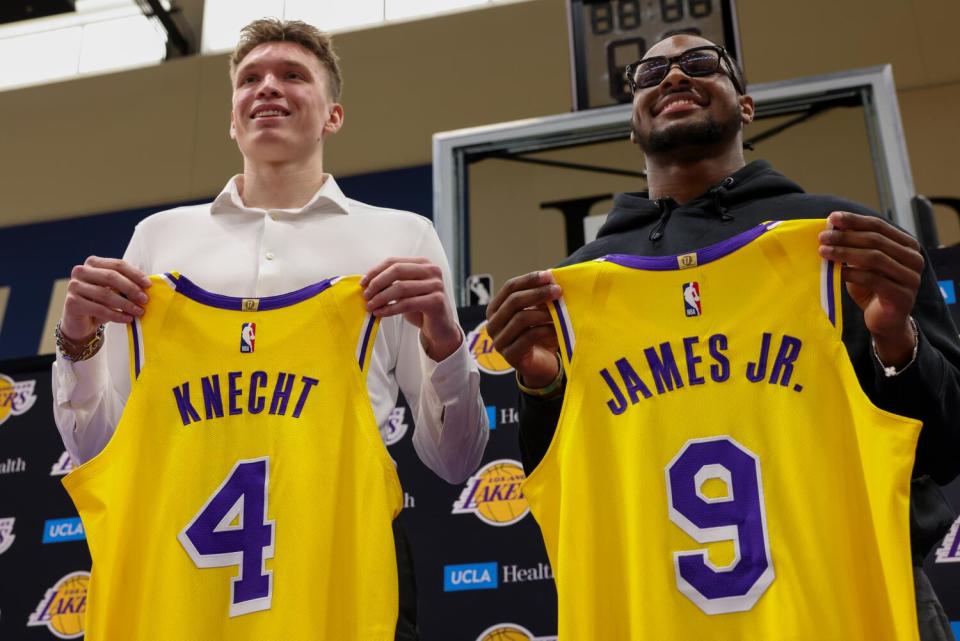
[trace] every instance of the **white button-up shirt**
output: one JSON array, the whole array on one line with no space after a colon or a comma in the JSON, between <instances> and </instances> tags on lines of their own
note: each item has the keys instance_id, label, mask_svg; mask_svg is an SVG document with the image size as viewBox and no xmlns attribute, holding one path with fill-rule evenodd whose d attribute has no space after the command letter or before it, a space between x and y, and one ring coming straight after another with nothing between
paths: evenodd
<instances>
[{"instance_id":1,"label":"white button-up shirt","mask_svg":"<svg viewBox=\"0 0 960 641\"><path fill-rule=\"evenodd\" d=\"M123 258L147 274L178 271L209 292L252 298L283 294L333 276L363 274L385 258L423 256L442 268L448 296L455 310L448 263L430 220L414 214L371 206L346 198L330 175L304 208L264 210L244 206L235 176L212 203L178 208L154 214L138 224ZM454 353L438 364L423 353L417 328L397 316L382 319L367 377L368 390L378 425L385 427L401 388L412 412L415 426L413 444L422 461L448 482L461 482L478 467L488 438L487 416L479 392L480 375L464 341ZM131 388L126 330L123 324L108 323L104 348L89 360L73 363L58 355L53 367L54 418L67 449L77 462L89 460L104 448L119 421Z\"/></svg>"}]
</instances>

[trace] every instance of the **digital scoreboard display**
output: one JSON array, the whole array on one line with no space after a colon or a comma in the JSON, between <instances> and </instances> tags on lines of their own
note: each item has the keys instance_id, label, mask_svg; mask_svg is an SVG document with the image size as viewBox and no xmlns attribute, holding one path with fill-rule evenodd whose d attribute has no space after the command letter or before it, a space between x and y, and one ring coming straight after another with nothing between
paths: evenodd
<instances>
[{"instance_id":1,"label":"digital scoreboard display","mask_svg":"<svg viewBox=\"0 0 960 641\"><path fill-rule=\"evenodd\" d=\"M568 8L570 29L573 81L573 109L579 110L632 101L632 96L623 77L626 65L643 57L649 47L664 37L675 32L691 33L700 35L722 46L742 65L737 30L734 0L571 0Z\"/></svg>"}]
</instances>

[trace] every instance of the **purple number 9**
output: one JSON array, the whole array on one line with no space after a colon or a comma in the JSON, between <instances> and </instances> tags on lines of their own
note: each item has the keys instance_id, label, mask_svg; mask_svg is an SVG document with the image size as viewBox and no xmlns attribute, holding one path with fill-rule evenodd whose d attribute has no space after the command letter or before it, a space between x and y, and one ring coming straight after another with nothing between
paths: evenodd
<instances>
[{"instance_id":1,"label":"purple number 9","mask_svg":"<svg viewBox=\"0 0 960 641\"><path fill-rule=\"evenodd\" d=\"M272 572L265 570L265 561L274 556L274 523L267 520L267 493L269 474L268 458L238 461L221 485L177 538L198 568L225 567L235 565L239 567L239 575L231 580L230 617L270 609L272 598Z\"/></svg>"},{"instance_id":2,"label":"purple number 9","mask_svg":"<svg viewBox=\"0 0 960 641\"><path fill-rule=\"evenodd\" d=\"M708 615L751 610L775 578L768 539L759 459L754 454L728 436L688 441L666 468L670 520L699 543L731 540L735 549L735 558L727 567L717 567L710 561L706 550L675 552L674 559L678 589ZM721 479L728 489L725 497L709 498L702 491L703 484L712 479Z\"/></svg>"}]
</instances>

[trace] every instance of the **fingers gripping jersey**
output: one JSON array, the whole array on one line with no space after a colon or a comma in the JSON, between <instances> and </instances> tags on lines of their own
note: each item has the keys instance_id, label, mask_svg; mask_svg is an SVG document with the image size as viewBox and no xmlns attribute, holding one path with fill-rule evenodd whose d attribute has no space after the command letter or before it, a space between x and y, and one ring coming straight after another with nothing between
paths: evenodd
<instances>
[{"instance_id":1,"label":"fingers gripping jersey","mask_svg":"<svg viewBox=\"0 0 960 641\"><path fill-rule=\"evenodd\" d=\"M614 256L553 271L564 297L552 309L568 379L559 425L545 458L524 484L524 492L543 533L558 584L560 639L771 641L907 641L917 638L908 527L909 482L919 423L874 408L861 390L841 340L838 267L819 258L817 237L825 222L800 220L761 226L728 241L691 254L660 258Z\"/></svg>"},{"instance_id":2,"label":"fingers gripping jersey","mask_svg":"<svg viewBox=\"0 0 960 641\"><path fill-rule=\"evenodd\" d=\"M206 293L182 276L154 276L145 315L131 326L130 346L133 387L120 423L105 450L63 480L83 519L93 561L87 612L86 638L91 641L127 639L194 641L393 640L397 614L397 582L391 521L401 508L401 492L395 470L380 438L363 380L378 323L365 312L358 276L325 281L291 294L259 299L240 299Z\"/></svg>"}]
</instances>

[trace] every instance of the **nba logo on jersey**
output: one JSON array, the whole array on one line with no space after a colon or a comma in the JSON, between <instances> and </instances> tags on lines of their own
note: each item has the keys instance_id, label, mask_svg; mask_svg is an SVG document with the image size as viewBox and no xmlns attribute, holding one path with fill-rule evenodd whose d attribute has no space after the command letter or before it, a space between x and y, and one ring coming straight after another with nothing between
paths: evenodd
<instances>
[{"instance_id":1,"label":"nba logo on jersey","mask_svg":"<svg viewBox=\"0 0 960 641\"><path fill-rule=\"evenodd\" d=\"M256 323L242 323L241 336L240 353L251 353L254 351L255 341Z\"/></svg>"},{"instance_id":2,"label":"nba logo on jersey","mask_svg":"<svg viewBox=\"0 0 960 641\"><path fill-rule=\"evenodd\" d=\"M698 282L689 282L683 284L682 289L685 312L686 317L700 316L702 313L700 298L700 290Z\"/></svg>"}]
</instances>

